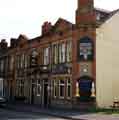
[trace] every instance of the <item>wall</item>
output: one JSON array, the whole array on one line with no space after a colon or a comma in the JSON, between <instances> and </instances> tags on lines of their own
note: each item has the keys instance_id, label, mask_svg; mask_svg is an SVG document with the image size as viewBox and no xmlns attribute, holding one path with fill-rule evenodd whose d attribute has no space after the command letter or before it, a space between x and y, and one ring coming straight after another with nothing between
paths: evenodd
<instances>
[{"instance_id":1,"label":"wall","mask_svg":"<svg viewBox=\"0 0 119 120\"><path fill-rule=\"evenodd\" d=\"M98 107L108 107L112 106L115 98L119 100L119 36L118 38L119 31L118 33L119 25L119 12L118 12L114 15L108 20L99 28L97 29L96 48L96 60L97 58L96 67L96 87L97 103Z\"/></svg>"}]
</instances>

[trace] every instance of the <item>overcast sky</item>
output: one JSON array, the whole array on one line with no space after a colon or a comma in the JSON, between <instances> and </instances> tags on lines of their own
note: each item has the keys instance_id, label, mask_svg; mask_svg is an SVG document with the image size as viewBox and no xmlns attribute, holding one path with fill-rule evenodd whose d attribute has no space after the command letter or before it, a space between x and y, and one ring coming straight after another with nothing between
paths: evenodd
<instances>
[{"instance_id":1,"label":"overcast sky","mask_svg":"<svg viewBox=\"0 0 119 120\"><path fill-rule=\"evenodd\" d=\"M75 21L75 11L77 7L77 0L0 0L0 39L4 38L7 39L8 42L10 38L13 37L17 38L20 33L24 34L29 38L33 38L39 36L41 32L41 25L42 25L44 21L50 21L54 24L57 20L60 16L61 17L70 21L74 23ZM119 0L95 0L95 7L101 8L109 10L113 10L119 8Z\"/></svg>"}]
</instances>

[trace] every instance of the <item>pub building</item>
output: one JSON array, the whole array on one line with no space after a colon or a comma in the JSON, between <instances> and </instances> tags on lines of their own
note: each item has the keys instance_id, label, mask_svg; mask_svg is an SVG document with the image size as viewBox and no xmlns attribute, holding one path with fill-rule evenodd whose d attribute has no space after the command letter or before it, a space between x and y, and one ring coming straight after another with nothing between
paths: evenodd
<instances>
[{"instance_id":1,"label":"pub building","mask_svg":"<svg viewBox=\"0 0 119 120\"><path fill-rule=\"evenodd\" d=\"M8 57L9 65L12 65L12 74L13 74L11 79L12 83L9 82L10 81L8 77L6 80L6 86L9 86L10 83L12 87L10 94L15 102L23 102L31 104L37 104L42 107L50 107L73 108L84 108L91 107L96 105L95 97L96 97L95 85L96 81L96 55L95 51L96 33L96 28L106 20L111 14L107 12L99 9L94 9L94 0L78 0L78 7L76 11L76 22L77 23L73 24L66 20L59 18L53 26L50 22L45 22L42 27L42 35L33 39L28 39L25 35L21 35L16 39L11 39L11 44L9 48L9 52L7 53ZM5 73L8 74L9 72Z\"/></svg>"},{"instance_id":2,"label":"pub building","mask_svg":"<svg viewBox=\"0 0 119 120\"><path fill-rule=\"evenodd\" d=\"M24 101L33 104L39 104L43 107L49 107L47 106L58 107L67 107L69 108L76 107L78 103L80 107L81 102L89 102L93 104L96 98L92 97L92 84L94 89L93 96L95 96L95 50L94 52L95 46L95 41L96 23L95 12L93 6L93 0L78 0L78 8L76 12L76 24L73 24L61 18L59 18L57 22L53 25L49 22L45 22L42 27L42 36L27 41L32 41L30 42L23 42L23 40L19 41L18 48L19 44L23 44L21 49L26 49L23 47L28 46L30 54L26 54L29 56L29 65L26 69L17 70L18 73L21 74L20 79L16 79L16 91L15 95L18 101L19 96L24 97ZM20 58L22 62L21 65L22 66L24 59L24 53L20 50L21 57ZM78 91L78 93L75 92ZM87 19L88 16L88 21Z\"/></svg>"}]
</instances>

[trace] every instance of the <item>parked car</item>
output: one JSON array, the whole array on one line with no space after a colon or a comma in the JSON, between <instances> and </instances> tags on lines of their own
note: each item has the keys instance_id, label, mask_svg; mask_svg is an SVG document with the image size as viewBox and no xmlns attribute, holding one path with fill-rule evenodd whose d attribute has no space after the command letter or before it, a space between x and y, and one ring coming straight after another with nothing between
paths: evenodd
<instances>
[{"instance_id":1,"label":"parked car","mask_svg":"<svg viewBox=\"0 0 119 120\"><path fill-rule=\"evenodd\" d=\"M8 100L4 97L0 97L0 104L5 104L7 101Z\"/></svg>"}]
</instances>

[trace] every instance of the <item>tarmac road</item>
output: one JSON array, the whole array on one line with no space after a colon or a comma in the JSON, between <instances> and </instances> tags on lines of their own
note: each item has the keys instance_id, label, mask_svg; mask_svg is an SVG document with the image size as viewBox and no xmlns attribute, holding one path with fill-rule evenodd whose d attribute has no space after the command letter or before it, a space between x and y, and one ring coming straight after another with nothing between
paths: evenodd
<instances>
[{"instance_id":1,"label":"tarmac road","mask_svg":"<svg viewBox=\"0 0 119 120\"><path fill-rule=\"evenodd\" d=\"M35 114L26 112L20 112L12 110L4 109L6 108L0 108L0 120L65 120L63 119L51 116L39 114Z\"/></svg>"}]
</instances>

